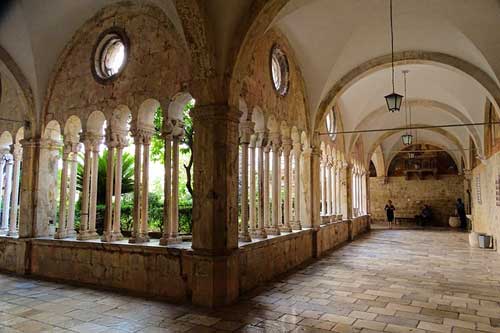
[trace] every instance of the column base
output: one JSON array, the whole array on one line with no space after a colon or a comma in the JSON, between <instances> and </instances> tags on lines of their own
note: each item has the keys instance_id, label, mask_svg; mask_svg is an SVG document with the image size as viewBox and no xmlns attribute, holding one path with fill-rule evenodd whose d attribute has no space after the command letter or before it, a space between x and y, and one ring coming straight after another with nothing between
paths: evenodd
<instances>
[{"instance_id":1,"label":"column base","mask_svg":"<svg viewBox=\"0 0 500 333\"><path fill-rule=\"evenodd\" d=\"M263 228L261 229L256 229L251 233L251 237L262 239L266 239L267 238L267 234L265 229Z\"/></svg>"},{"instance_id":2,"label":"column base","mask_svg":"<svg viewBox=\"0 0 500 333\"><path fill-rule=\"evenodd\" d=\"M54 239L62 239L67 238L67 232L64 230L57 230L54 235Z\"/></svg>"},{"instance_id":3,"label":"column base","mask_svg":"<svg viewBox=\"0 0 500 333\"><path fill-rule=\"evenodd\" d=\"M267 236L268 235L279 235L281 234L279 228L277 227L270 227L266 229Z\"/></svg>"},{"instance_id":4,"label":"column base","mask_svg":"<svg viewBox=\"0 0 500 333\"><path fill-rule=\"evenodd\" d=\"M0 235L7 235L8 231L8 228L0 228Z\"/></svg>"},{"instance_id":5,"label":"column base","mask_svg":"<svg viewBox=\"0 0 500 333\"><path fill-rule=\"evenodd\" d=\"M250 235L247 230L247 232L243 233L240 233L238 239L239 241L244 242L250 242L252 241Z\"/></svg>"},{"instance_id":6,"label":"column base","mask_svg":"<svg viewBox=\"0 0 500 333\"><path fill-rule=\"evenodd\" d=\"M80 231L77 235L76 239L79 240L90 240L99 239L99 235L94 231Z\"/></svg>"},{"instance_id":7,"label":"column base","mask_svg":"<svg viewBox=\"0 0 500 333\"><path fill-rule=\"evenodd\" d=\"M290 225L284 225L280 226L280 231L283 232L289 233L292 232L292 229Z\"/></svg>"},{"instance_id":8,"label":"column base","mask_svg":"<svg viewBox=\"0 0 500 333\"><path fill-rule=\"evenodd\" d=\"M112 231L114 232L104 232L103 236L101 237L101 241L106 242L111 242L123 240L123 236L121 232L116 232Z\"/></svg>"},{"instance_id":9,"label":"column base","mask_svg":"<svg viewBox=\"0 0 500 333\"><path fill-rule=\"evenodd\" d=\"M15 231L8 231L6 235L10 237L17 237L19 234L17 230Z\"/></svg>"},{"instance_id":10,"label":"column base","mask_svg":"<svg viewBox=\"0 0 500 333\"><path fill-rule=\"evenodd\" d=\"M290 223L292 230L302 230L302 226L300 221L293 221Z\"/></svg>"},{"instance_id":11,"label":"column base","mask_svg":"<svg viewBox=\"0 0 500 333\"><path fill-rule=\"evenodd\" d=\"M149 236L145 233L140 233L140 234L136 236L133 236L129 239L129 243L135 244L140 243L145 243L150 241L150 240Z\"/></svg>"},{"instance_id":12,"label":"column base","mask_svg":"<svg viewBox=\"0 0 500 333\"><path fill-rule=\"evenodd\" d=\"M159 244L163 246L182 243L182 238L180 237L168 237L163 236L159 241Z\"/></svg>"}]
</instances>

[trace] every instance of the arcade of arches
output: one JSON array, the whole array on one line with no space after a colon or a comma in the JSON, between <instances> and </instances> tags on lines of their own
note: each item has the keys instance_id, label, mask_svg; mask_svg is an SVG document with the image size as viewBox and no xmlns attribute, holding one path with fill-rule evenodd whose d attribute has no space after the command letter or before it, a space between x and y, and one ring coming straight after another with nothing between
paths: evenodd
<instances>
[{"instance_id":1,"label":"arcade of arches","mask_svg":"<svg viewBox=\"0 0 500 333\"><path fill-rule=\"evenodd\" d=\"M121 290L210 307L233 303L239 296L373 229L385 227L385 203L391 198L396 208L396 217L412 221L426 203L434 211L428 227L448 228L448 219L455 214L455 199L463 199L470 223L471 247L478 232L493 236L493 249L500 234L500 107L500 36L490 32L500 29L500 3L494 0L394 0L394 67L396 92L403 94L405 76L407 89L400 112L389 113L384 98L392 89L389 23L389 0L249 0L215 1L181 0L40 1L13 0L0 5L0 270L22 275ZM404 145L402 135L412 134L413 144Z\"/></svg>"}]
</instances>

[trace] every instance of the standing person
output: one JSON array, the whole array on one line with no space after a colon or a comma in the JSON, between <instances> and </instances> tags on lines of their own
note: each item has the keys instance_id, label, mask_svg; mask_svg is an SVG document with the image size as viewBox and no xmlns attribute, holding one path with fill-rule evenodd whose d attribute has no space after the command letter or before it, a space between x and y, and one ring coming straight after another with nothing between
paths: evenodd
<instances>
[{"instance_id":1,"label":"standing person","mask_svg":"<svg viewBox=\"0 0 500 333\"><path fill-rule=\"evenodd\" d=\"M389 224L389 226L392 230L392 223L394 220L394 212L396 209L392 203L392 202L393 201L389 200L385 207L385 209L387 216L387 220Z\"/></svg>"},{"instance_id":2,"label":"standing person","mask_svg":"<svg viewBox=\"0 0 500 333\"><path fill-rule=\"evenodd\" d=\"M457 214L460 220L460 225L461 229L465 231L467 228L467 221L465 207L461 199L459 198L458 197L456 204L456 208Z\"/></svg>"}]
</instances>

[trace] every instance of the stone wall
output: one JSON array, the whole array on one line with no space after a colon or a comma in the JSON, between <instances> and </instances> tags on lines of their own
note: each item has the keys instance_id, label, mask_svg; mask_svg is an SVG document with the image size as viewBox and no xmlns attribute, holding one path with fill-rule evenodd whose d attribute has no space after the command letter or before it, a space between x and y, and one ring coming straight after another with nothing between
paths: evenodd
<instances>
[{"instance_id":1,"label":"stone wall","mask_svg":"<svg viewBox=\"0 0 500 333\"><path fill-rule=\"evenodd\" d=\"M143 295L156 296L176 302L190 301L193 294L195 272L194 253L190 248L162 247L147 245L139 245L93 242L81 242L70 240L36 239L18 239L0 236L0 270L20 274L29 274L38 277L128 291ZM351 220L346 220L321 226L318 230L306 229L277 237L256 241L239 248L235 265L239 275L238 279L240 294L291 270L316 257L320 256L363 233L369 229L369 217L365 216Z\"/></svg>"},{"instance_id":2,"label":"stone wall","mask_svg":"<svg viewBox=\"0 0 500 333\"><path fill-rule=\"evenodd\" d=\"M434 220L433 224L437 226L447 226L449 216L455 213L455 203L457 198L464 198L464 180L463 176L443 176L438 179L412 180L407 180L403 177L388 177L385 185L383 177L372 177L369 179L370 193L370 210L372 217L375 221L386 221L386 214L383 208L390 198L396 208L396 217L413 217L421 213L422 208L424 204L430 205L434 216Z\"/></svg>"},{"instance_id":3,"label":"stone wall","mask_svg":"<svg viewBox=\"0 0 500 333\"><path fill-rule=\"evenodd\" d=\"M496 153L485 162L485 164L480 164L473 169L471 182L472 214L472 221L473 231L480 233L486 233L494 236L496 244L500 235L500 214L496 199L496 187L495 180L500 176L500 153Z\"/></svg>"}]
</instances>

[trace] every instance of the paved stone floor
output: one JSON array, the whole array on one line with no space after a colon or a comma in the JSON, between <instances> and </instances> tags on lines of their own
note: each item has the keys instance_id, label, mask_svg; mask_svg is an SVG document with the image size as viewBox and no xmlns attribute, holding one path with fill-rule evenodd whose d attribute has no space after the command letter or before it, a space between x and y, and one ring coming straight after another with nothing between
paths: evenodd
<instances>
[{"instance_id":1,"label":"paved stone floor","mask_svg":"<svg viewBox=\"0 0 500 333\"><path fill-rule=\"evenodd\" d=\"M218 332L228 331L247 332L423 332L427 331L444 332L500 332L500 255L492 251L468 248L465 234L456 232L400 230L379 230L336 251L309 266L273 283L259 289L234 306L214 311L175 305L102 291L0 275L0 332Z\"/></svg>"}]
</instances>

